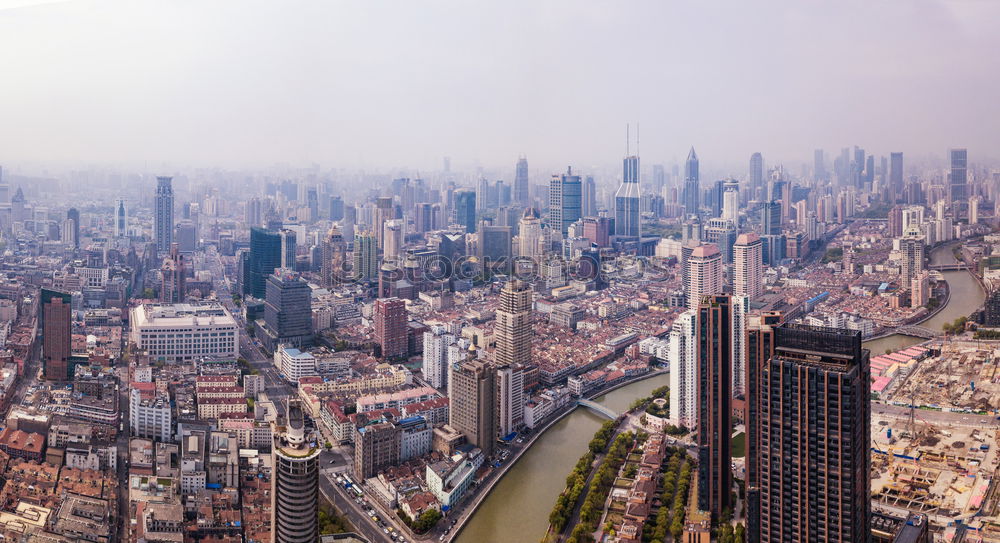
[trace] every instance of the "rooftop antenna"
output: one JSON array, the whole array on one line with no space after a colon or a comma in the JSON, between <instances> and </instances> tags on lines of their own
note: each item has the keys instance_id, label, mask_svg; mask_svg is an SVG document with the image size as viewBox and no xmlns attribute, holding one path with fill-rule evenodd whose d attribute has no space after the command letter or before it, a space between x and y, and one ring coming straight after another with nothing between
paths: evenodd
<instances>
[{"instance_id":1,"label":"rooftop antenna","mask_svg":"<svg viewBox=\"0 0 1000 543\"><path fill-rule=\"evenodd\" d=\"M630 134L630 126L627 122L626 129L626 156L629 156Z\"/></svg>"},{"instance_id":2,"label":"rooftop antenna","mask_svg":"<svg viewBox=\"0 0 1000 543\"><path fill-rule=\"evenodd\" d=\"M636 136L636 154L638 157L639 151L639 123L637 123Z\"/></svg>"}]
</instances>

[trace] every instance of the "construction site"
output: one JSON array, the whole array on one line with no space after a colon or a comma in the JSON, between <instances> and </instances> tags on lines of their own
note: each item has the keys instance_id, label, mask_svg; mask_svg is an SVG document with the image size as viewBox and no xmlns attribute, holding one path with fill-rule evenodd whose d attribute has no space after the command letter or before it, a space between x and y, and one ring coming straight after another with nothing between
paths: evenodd
<instances>
[{"instance_id":1,"label":"construction site","mask_svg":"<svg viewBox=\"0 0 1000 543\"><path fill-rule=\"evenodd\" d=\"M997 363L1000 358L1000 345L990 342L955 342L924 344L925 354L903 361L897 356L898 368L884 368L894 382L877 393L879 408L873 406L872 425L872 508L898 514L906 510L927 514L935 533L935 541L981 541L985 543L1000 543L1000 523L997 519L998 509L997 473L1000 462L997 451L998 422L996 408L1000 403Z\"/></svg>"},{"instance_id":2,"label":"construction site","mask_svg":"<svg viewBox=\"0 0 1000 543\"><path fill-rule=\"evenodd\" d=\"M1000 372L997 367L1000 360L1000 343L993 341L945 341L934 345L929 351L930 355L914 363L889 387L879 395L880 400L897 405L914 405L924 408L959 411L982 414L997 414L997 409L1000 404Z\"/></svg>"}]
</instances>

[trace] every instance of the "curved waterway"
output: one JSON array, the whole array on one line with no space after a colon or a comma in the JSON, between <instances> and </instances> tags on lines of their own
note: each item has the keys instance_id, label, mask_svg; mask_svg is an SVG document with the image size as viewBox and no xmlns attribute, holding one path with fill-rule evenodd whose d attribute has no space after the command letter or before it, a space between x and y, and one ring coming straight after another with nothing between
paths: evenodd
<instances>
[{"instance_id":1,"label":"curved waterway","mask_svg":"<svg viewBox=\"0 0 1000 543\"><path fill-rule=\"evenodd\" d=\"M457 539L457 543L530 543L540 541L548 526L548 516L558 496L565 486L565 480L596 431L606 419L585 408L578 408L545 431L505 475L471 518ZM619 413L624 412L635 398L646 396L655 388L669 384L669 373L664 373L621 387L594 400Z\"/></svg>"},{"instance_id":2,"label":"curved waterway","mask_svg":"<svg viewBox=\"0 0 1000 543\"><path fill-rule=\"evenodd\" d=\"M948 305L933 317L919 325L937 331L941 331L944 324L963 316L967 316L983 305L985 294L977 281L966 271L950 271L942 273L950 288L950 297ZM896 351L926 340L918 338L897 334L865 343L865 347L871 350L872 356L883 354L887 349ZM956 263L952 250L957 243L951 243L939 247L933 250L930 255L930 263L934 265Z\"/></svg>"}]
</instances>

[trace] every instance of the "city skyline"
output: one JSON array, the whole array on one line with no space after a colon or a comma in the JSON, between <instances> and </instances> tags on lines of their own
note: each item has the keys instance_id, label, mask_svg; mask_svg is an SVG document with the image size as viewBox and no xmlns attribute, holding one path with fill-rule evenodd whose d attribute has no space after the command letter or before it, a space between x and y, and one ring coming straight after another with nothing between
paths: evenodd
<instances>
[{"instance_id":1,"label":"city skyline","mask_svg":"<svg viewBox=\"0 0 1000 543\"><path fill-rule=\"evenodd\" d=\"M0 106L0 234L0 540L16 541L329 543L333 541L475 543L1000 543L1000 139L993 51L1000 50L1000 3L972 0L815 4L753 3L553 2L370 4L322 1L0 0L0 55L5 83Z\"/></svg>"}]
</instances>

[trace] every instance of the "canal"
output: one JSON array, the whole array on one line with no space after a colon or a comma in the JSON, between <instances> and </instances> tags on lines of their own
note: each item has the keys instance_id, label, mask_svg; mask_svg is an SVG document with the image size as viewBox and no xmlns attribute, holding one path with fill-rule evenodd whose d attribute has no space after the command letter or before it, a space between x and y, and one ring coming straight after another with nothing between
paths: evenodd
<instances>
[{"instance_id":1,"label":"canal","mask_svg":"<svg viewBox=\"0 0 1000 543\"><path fill-rule=\"evenodd\" d=\"M585 408L579 408L546 431L498 483L457 539L458 543L529 543L541 540L548 525L548 514L565 485L565 479L594 433L605 419ZM970 314L982 305L985 296L977 281L966 271L943 272L951 291L949 304L936 315L920 325L939 331L943 324ZM595 400L620 413L627 409L635 398L647 395L655 388L669 384L669 374L663 374L625 386ZM864 344L875 355L883 353L887 349L898 350L924 340L902 335L893 335ZM952 244L939 247L931 252L930 263L935 264L953 263Z\"/></svg>"},{"instance_id":2,"label":"canal","mask_svg":"<svg viewBox=\"0 0 1000 543\"><path fill-rule=\"evenodd\" d=\"M458 543L531 543L539 541L544 535L548 525L548 516L560 492L564 489L566 478L598 428L606 419L585 408L578 408L548 429L517 462L496 486L469 521L457 539ZM619 413L624 412L635 398L648 395L654 388L669 385L669 374L665 373L624 386L594 400Z\"/></svg>"},{"instance_id":3,"label":"canal","mask_svg":"<svg viewBox=\"0 0 1000 543\"><path fill-rule=\"evenodd\" d=\"M940 332L944 324L963 316L968 316L982 305L985 298L985 294L977 281L966 271L951 271L942 273L950 288L950 299L948 305L930 319L919 325ZM886 350L899 350L911 345L926 341L922 339L898 334L865 343L865 347L869 349L873 356L885 353ZM933 250L930 255L930 263L934 265L956 263L952 250L957 242L941 246Z\"/></svg>"}]
</instances>

